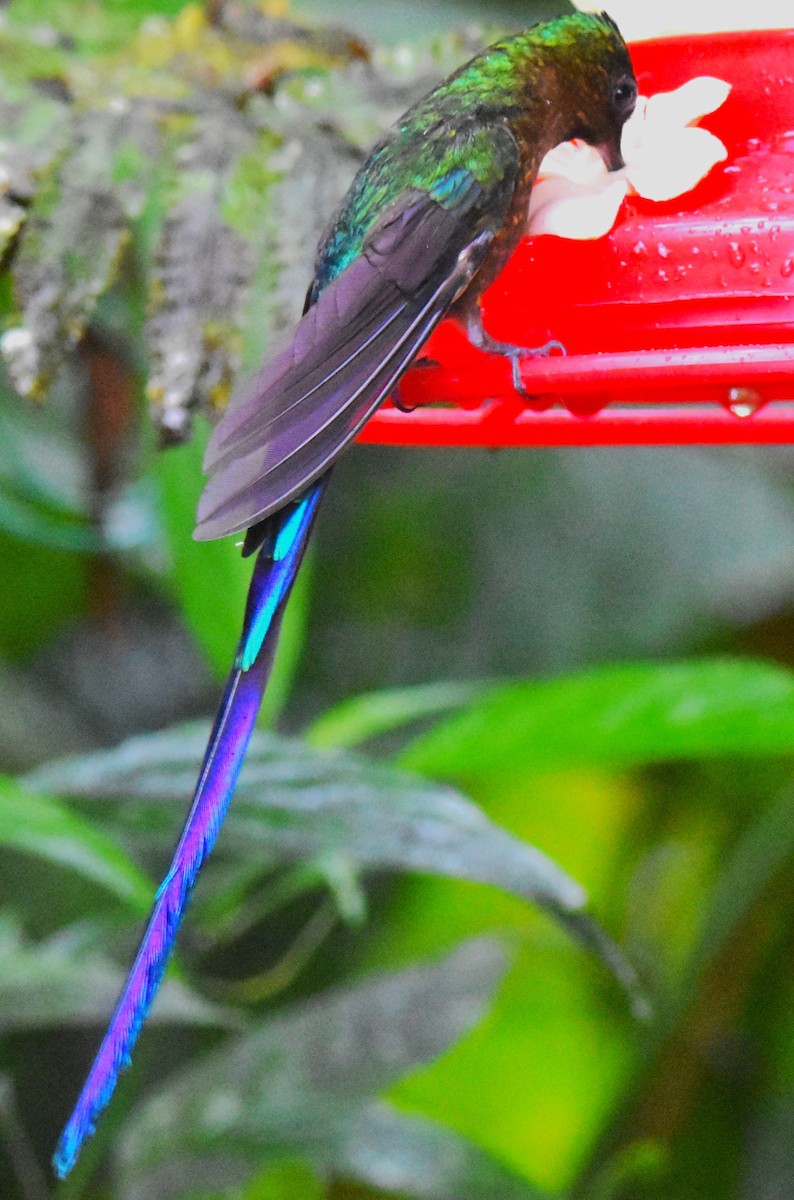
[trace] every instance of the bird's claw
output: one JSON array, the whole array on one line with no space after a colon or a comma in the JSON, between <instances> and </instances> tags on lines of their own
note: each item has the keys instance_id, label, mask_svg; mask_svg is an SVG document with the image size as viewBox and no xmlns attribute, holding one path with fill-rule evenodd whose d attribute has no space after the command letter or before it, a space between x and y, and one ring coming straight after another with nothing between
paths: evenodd
<instances>
[{"instance_id":1,"label":"bird's claw","mask_svg":"<svg viewBox=\"0 0 794 1200\"><path fill-rule=\"evenodd\" d=\"M470 343L480 350L509 358L511 363L513 387L517 393L525 399L529 399L530 395L524 387L520 370L520 360L525 358L544 357L556 352L563 356L567 354L566 348L559 340L553 339L538 347L524 347L492 338L483 327L482 314L478 304L468 311L466 318L466 330Z\"/></svg>"},{"instance_id":2,"label":"bird's claw","mask_svg":"<svg viewBox=\"0 0 794 1200\"><path fill-rule=\"evenodd\" d=\"M567 356L567 350L562 343L555 339L549 341L542 346L534 348L515 347L508 352L512 370L512 381L514 390L524 399L528 399L532 396L525 388L521 374L520 363L523 358L542 357L549 356L556 351L562 356Z\"/></svg>"},{"instance_id":3,"label":"bird's claw","mask_svg":"<svg viewBox=\"0 0 794 1200\"><path fill-rule=\"evenodd\" d=\"M567 351L565 346L557 339L551 339L541 347L525 350L523 353L528 356L533 357L549 356L556 350L560 356L567 356Z\"/></svg>"}]
</instances>

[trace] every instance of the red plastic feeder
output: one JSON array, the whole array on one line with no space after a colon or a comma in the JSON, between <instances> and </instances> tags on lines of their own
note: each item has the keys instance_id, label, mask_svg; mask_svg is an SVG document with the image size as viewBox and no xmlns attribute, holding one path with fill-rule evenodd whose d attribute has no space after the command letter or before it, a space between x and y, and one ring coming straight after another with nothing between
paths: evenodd
<instances>
[{"instance_id":1,"label":"red plastic feeder","mask_svg":"<svg viewBox=\"0 0 794 1200\"><path fill-rule=\"evenodd\" d=\"M729 156L694 190L673 202L654 204L634 198L626 202L610 235L588 243L547 236L526 239L483 299L484 325L495 338L519 345L540 345L555 338L566 346L568 355L524 360L521 373L530 402L514 393L509 361L474 349L452 321L441 324L424 351L439 365L410 370L401 384L401 401L417 409L405 414L388 401L366 424L358 440L388 444L485 446L755 443L794 442L794 29L667 38L635 44L631 51L641 94L672 90L696 75L713 75L733 85L724 106L700 122L725 142Z\"/></svg>"}]
</instances>

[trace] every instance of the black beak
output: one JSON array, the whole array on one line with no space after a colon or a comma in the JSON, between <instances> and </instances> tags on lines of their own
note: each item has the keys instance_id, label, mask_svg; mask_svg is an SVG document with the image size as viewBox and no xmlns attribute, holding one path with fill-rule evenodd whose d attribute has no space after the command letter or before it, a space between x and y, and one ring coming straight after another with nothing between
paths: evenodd
<instances>
[{"instance_id":1,"label":"black beak","mask_svg":"<svg viewBox=\"0 0 794 1200\"><path fill-rule=\"evenodd\" d=\"M602 143L596 147L602 158L608 171L615 171L623 168L625 164L620 149L619 143Z\"/></svg>"}]
</instances>

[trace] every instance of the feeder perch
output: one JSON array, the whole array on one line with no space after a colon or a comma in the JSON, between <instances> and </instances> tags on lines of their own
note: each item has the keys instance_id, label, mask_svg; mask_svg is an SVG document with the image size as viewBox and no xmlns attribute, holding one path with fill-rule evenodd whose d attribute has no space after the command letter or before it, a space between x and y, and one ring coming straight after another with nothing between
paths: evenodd
<instances>
[{"instance_id":1,"label":"feeder perch","mask_svg":"<svg viewBox=\"0 0 794 1200\"><path fill-rule=\"evenodd\" d=\"M726 103L700 123L723 140L729 156L686 196L661 204L630 197L609 236L589 242L546 236L525 239L482 301L485 329L497 339L519 345L539 345L556 338L567 348L567 355L523 360L520 370L529 401L513 391L509 361L473 348L453 321L442 323L422 352L434 365L414 367L401 382L400 403L416 409L407 414L388 401L360 431L361 442L412 445L509 446L761 443L794 443L794 29L663 38L634 44L631 51L641 95L673 90L697 75L711 75L732 84Z\"/></svg>"}]
</instances>

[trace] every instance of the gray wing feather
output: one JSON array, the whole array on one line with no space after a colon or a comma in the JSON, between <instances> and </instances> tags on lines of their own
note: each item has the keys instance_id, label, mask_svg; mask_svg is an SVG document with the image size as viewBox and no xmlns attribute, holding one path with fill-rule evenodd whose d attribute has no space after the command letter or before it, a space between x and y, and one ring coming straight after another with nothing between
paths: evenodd
<instances>
[{"instance_id":1,"label":"gray wing feather","mask_svg":"<svg viewBox=\"0 0 794 1200\"><path fill-rule=\"evenodd\" d=\"M301 320L289 345L250 382L242 399L220 422L208 446L204 467L212 475L200 500L195 537L202 540L236 532L261 521L296 497L325 472L410 365L430 333L477 272L504 214L489 204L487 219L462 221L459 209L447 208L422 191L406 191L370 232L361 254L323 290ZM468 200L476 208L478 185L473 179ZM507 172L505 193L509 196L514 181Z\"/></svg>"}]
</instances>

